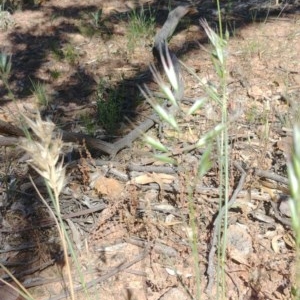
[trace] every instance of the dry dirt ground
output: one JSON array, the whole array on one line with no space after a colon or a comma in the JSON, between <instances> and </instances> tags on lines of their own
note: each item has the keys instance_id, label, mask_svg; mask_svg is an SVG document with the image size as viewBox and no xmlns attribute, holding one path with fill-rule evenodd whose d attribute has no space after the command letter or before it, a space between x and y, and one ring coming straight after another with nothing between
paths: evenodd
<instances>
[{"instance_id":1,"label":"dry dirt ground","mask_svg":"<svg viewBox=\"0 0 300 300\"><path fill-rule=\"evenodd\" d=\"M66 153L67 169L67 184L61 196L61 208L69 233L73 240L83 274L88 286L89 298L81 291L77 292L76 299L164 299L195 299L200 288L200 299L215 299L217 284L216 273L208 273L208 266L217 266L216 256L209 258L214 227L213 223L219 210L218 197L219 176L217 163L213 163L211 168L192 194L188 190L196 171L195 167L201 156L201 150L182 154L180 169L162 169L157 173L148 167L159 168L152 160L151 149L138 139L130 148L125 148L112 159L98 151L73 144ZM287 168L286 164L291 146L291 126L299 119L300 73L300 18L298 1L248 2L223 1L222 8L224 23L231 32L227 48L228 110L232 121L230 127L231 197L243 175L236 167L241 166L247 175L234 205L229 212L226 270L226 299L291 299L294 286L295 262L294 236L290 226L288 204ZM143 1L120 1L92 0L87 1L51 0L26 4L10 3L20 7L6 15L0 34L0 51L12 55L12 69L9 82L16 101L12 101L4 85L0 82L0 119L17 126L15 115L20 110L31 115L37 105L44 116L51 119L58 127L67 131L91 134L102 140L106 123L97 116L97 98L108 102L113 92L123 102L113 139L118 140L153 112L140 95L137 85L147 84L152 90L159 91L149 72L149 64L153 62L152 47L153 31L149 36L130 39L129 30L130 14L134 8L140 9ZM36 299L62 299L65 295L64 269L58 237L54 223L30 183L28 176L32 175L41 192L47 195L37 175L27 167L23 152L16 147L1 147L1 191L0 260L29 290ZM198 11L182 20L169 45L177 55L204 83L218 87L219 81L210 56L211 47L199 22L199 18L207 18L212 28L217 29L215 4L209 0L195 5ZM196 140L219 120L220 114L216 104L210 100L193 121L184 119L179 124L186 133L176 148ZM173 8L180 3L173 1L147 1L144 7L150 8L155 19L155 30L162 26L168 14L168 4ZM203 85L185 70L185 97L195 98L204 96ZM43 83L48 96L48 102L38 102L33 94L31 81ZM16 294L1 285L0 299L22 299ZM190 240L193 221L196 225L195 237L197 254L193 256ZM171 133L166 130L159 135L165 144L172 143ZM147 134L158 137L159 128L154 126ZM100 8L103 12L99 20L95 17ZM194 205L193 215L190 207L191 201ZM212 150L212 159L218 153ZM201 281L197 285L197 274ZM80 287L76 276L76 287ZM6 276L2 269L1 276Z\"/></svg>"}]
</instances>

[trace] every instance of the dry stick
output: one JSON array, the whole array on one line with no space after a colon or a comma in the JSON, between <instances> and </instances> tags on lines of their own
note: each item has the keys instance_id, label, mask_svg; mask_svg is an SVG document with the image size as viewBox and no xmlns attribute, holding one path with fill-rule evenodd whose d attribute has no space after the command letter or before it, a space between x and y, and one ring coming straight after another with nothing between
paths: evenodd
<instances>
[{"instance_id":1,"label":"dry stick","mask_svg":"<svg viewBox=\"0 0 300 300\"><path fill-rule=\"evenodd\" d=\"M84 134L78 133L72 133L60 130L63 142L74 142L76 143L85 141L86 145L90 148L94 149L109 155L113 157L121 150L126 147L130 147L133 141L140 137L143 133L150 129L155 123L157 116L154 114L147 119L133 130L127 135L114 143L109 143L104 141ZM2 133L20 137L24 137L23 131L16 126L15 126L1 120L0 125L0 134ZM9 146L17 144L19 140L18 138L11 138L3 137L0 141L0 145Z\"/></svg>"},{"instance_id":2,"label":"dry stick","mask_svg":"<svg viewBox=\"0 0 300 300\"><path fill-rule=\"evenodd\" d=\"M93 149L98 150L107 154L112 158L122 149L131 146L132 142L139 138L142 134L148 130L154 125L157 118L156 114L154 114L149 117L143 122L135 128L128 134L124 137L114 143L110 143L91 137L87 135L73 133L69 133L62 130L62 137L63 141L76 142L80 141L85 143L88 147Z\"/></svg>"},{"instance_id":3,"label":"dry stick","mask_svg":"<svg viewBox=\"0 0 300 300\"><path fill-rule=\"evenodd\" d=\"M110 143L101 140L84 134L78 133L72 133L64 131L61 131L62 136L62 140L65 142L72 142L76 143L80 142L81 143L84 141L88 148L91 148L105 153L108 154L114 153L114 145Z\"/></svg>"},{"instance_id":4,"label":"dry stick","mask_svg":"<svg viewBox=\"0 0 300 300\"><path fill-rule=\"evenodd\" d=\"M126 147L130 147L133 141L141 136L145 132L151 128L157 121L157 115L153 114L147 119L126 136L122 138L118 141L112 144L90 136L82 134L72 133L61 131L62 135L62 139L66 142L71 142L85 141L88 147L95 149L108 154L113 157L121 150ZM263 177L288 185L288 179L284 177L274 173L265 170L255 169L255 174L260 177ZM22 130L15 126L1 120L0 125L0 133L8 134L18 136L25 136ZM10 146L15 145L19 142L19 138L13 137L2 137L0 140L0 146ZM181 149L187 151L194 150L192 149Z\"/></svg>"},{"instance_id":5,"label":"dry stick","mask_svg":"<svg viewBox=\"0 0 300 300\"><path fill-rule=\"evenodd\" d=\"M153 245L153 251L160 254L163 254L169 257L176 257L178 253L177 252L175 249L167 245L161 243L155 242ZM126 238L125 241L126 242L139 247L145 247L146 243L147 243L146 241L135 238Z\"/></svg>"},{"instance_id":6,"label":"dry stick","mask_svg":"<svg viewBox=\"0 0 300 300\"><path fill-rule=\"evenodd\" d=\"M155 123L157 119L157 115L156 114L152 114L152 115L139 125L133 129L130 133L113 144L114 148L114 152L108 154L110 154L112 158L113 157L121 150L126 147L131 147L133 141L140 137L140 136L151 128Z\"/></svg>"},{"instance_id":7,"label":"dry stick","mask_svg":"<svg viewBox=\"0 0 300 300\"><path fill-rule=\"evenodd\" d=\"M284 177L269 171L263 170L261 170L256 168L254 169L255 175L256 175L260 177L264 177L268 179L275 180L273 181L279 182L283 184L288 185L289 183L288 179Z\"/></svg>"},{"instance_id":8,"label":"dry stick","mask_svg":"<svg viewBox=\"0 0 300 300\"><path fill-rule=\"evenodd\" d=\"M62 278L57 278L59 277L53 278L42 278L38 277L36 278L31 278L31 281L29 282L22 283L25 288L29 288L46 285L50 283L59 282L63 281L62 280ZM123 271L130 274L134 274L134 275L146 277L147 276L146 272L133 270L125 270ZM88 275L96 273L98 273L98 271L94 271L96 270L89 272L85 273Z\"/></svg>"},{"instance_id":9,"label":"dry stick","mask_svg":"<svg viewBox=\"0 0 300 300\"><path fill-rule=\"evenodd\" d=\"M131 163L132 164L129 164L127 168L129 172L130 171L142 172L155 173L174 174L178 172L178 168L177 167L159 166L147 166L135 165Z\"/></svg>"},{"instance_id":10,"label":"dry stick","mask_svg":"<svg viewBox=\"0 0 300 300\"><path fill-rule=\"evenodd\" d=\"M6 135L20 136L24 136L24 131L16 126L4 121L0 120L0 134L3 135L3 134Z\"/></svg>"},{"instance_id":11,"label":"dry stick","mask_svg":"<svg viewBox=\"0 0 300 300\"><path fill-rule=\"evenodd\" d=\"M152 242L148 242L143 252L139 254L136 258L131 261L128 262L120 265L109 271L104 275L101 276L89 282L83 287L81 286L75 289L76 292L83 291L81 290L88 289L113 276L123 271L142 260L147 256L150 251L151 248L153 243ZM69 292L64 292L64 293L55 297L50 298L49 300L57 300L65 298L69 296Z\"/></svg>"},{"instance_id":12,"label":"dry stick","mask_svg":"<svg viewBox=\"0 0 300 300\"><path fill-rule=\"evenodd\" d=\"M42 264L31 268L26 270L19 273L15 273L14 276L17 278L21 278L30 274L36 273L38 270L39 272L55 264L55 259L52 259ZM1 278L5 280L11 279L12 278L8 275L6 275ZM29 262L27 265L28 268L29 264ZM26 286L24 285L24 287L28 287Z\"/></svg>"},{"instance_id":13,"label":"dry stick","mask_svg":"<svg viewBox=\"0 0 300 300\"><path fill-rule=\"evenodd\" d=\"M217 242L218 230L221 220L222 221L225 211L225 206L223 206L220 210L213 224L214 227L211 242L211 246L208 257L208 268L207 266L208 283L206 289L206 293L210 294L214 283L214 276L215 272L214 261L214 257L217 246ZM238 185L235 190L230 200L227 205L228 209L233 205L240 191L242 190L246 177L247 174L240 165L236 162L235 161L234 165L241 173L242 174L239 181Z\"/></svg>"},{"instance_id":14,"label":"dry stick","mask_svg":"<svg viewBox=\"0 0 300 300\"><path fill-rule=\"evenodd\" d=\"M4 228L0 229L0 233L17 233L41 228L48 227L55 225L55 221L52 219L42 219L44 220L40 220L40 224L35 226L21 227L23 228L6 229ZM104 204L100 204L96 206L91 208L67 214L62 215L62 219L64 219L64 220L89 214L100 211L108 207Z\"/></svg>"},{"instance_id":15,"label":"dry stick","mask_svg":"<svg viewBox=\"0 0 300 300\"><path fill-rule=\"evenodd\" d=\"M0 140L0 146L9 147L7 146L12 146L16 145L19 141L19 138L15 137L1 137Z\"/></svg>"},{"instance_id":16,"label":"dry stick","mask_svg":"<svg viewBox=\"0 0 300 300\"><path fill-rule=\"evenodd\" d=\"M281 217L279 210L277 206L277 203L274 203L274 201L272 201L272 198L270 202L274 212L274 215L275 219L282 223L284 225L290 227L292 226L292 224L289 218L287 218Z\"/></svg>"}]
</instances>

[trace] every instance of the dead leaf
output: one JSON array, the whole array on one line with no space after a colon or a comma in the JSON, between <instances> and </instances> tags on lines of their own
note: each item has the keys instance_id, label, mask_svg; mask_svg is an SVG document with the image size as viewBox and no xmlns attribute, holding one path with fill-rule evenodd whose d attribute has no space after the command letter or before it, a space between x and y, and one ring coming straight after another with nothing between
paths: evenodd
<instances>
[{"instance_id":1,"label":"dead leaf","mask_svg":"<svg viewBox=\"0 0 300 300\"><path fill-rule=\"evenodd\" d=\"M131 182L133 184L142 184L157 183L160 187L161 189L163 184L168 184L172 183L175 179L176 178L172 175L161 173L149 173L138 176L132 179Z\"/></svg>"},{"instance_id":2,"label":"dead leaf","mask_svg":"<svg viewBox=\"0 0 300 300\"><path fill-rule=\"evenodd\" d=\"M103 176L100 176L93 182L93 186L96 192L102 195L105 195L110 197L111 198L116 198L120 196L124 189L124 185L115 179L111 178L107 178Z\"/></svg>"}]
</instances>

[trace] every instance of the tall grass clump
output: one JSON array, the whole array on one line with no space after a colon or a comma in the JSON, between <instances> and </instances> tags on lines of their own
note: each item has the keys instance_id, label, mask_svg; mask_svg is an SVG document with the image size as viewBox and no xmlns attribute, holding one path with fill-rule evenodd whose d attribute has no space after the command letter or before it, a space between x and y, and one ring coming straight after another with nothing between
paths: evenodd
<instances>
[{"instance_id":1,"label":"tall grass clump","mask_svg":"<svg viewBox=\"0 0 300 300\"><path fill-rule=\"evenodd\" d=\"M150 8L146 10L143 6L139 9L132 10L129 14L129 20L127 32L128 43L127 46L129 51L133 51L136 46L139 45L143 46L147 43L148 39L152 37L154 33L155 27L155 17L153 13Z\"/></svg>"},{"instance_id":2,"label":"tall grass clump","mask_svg":"<svg viewBox=\"0 0 300 300\"><path fill-rule=\"evenodd\" d=\"M295 233L296 251L296 273L294 290L292 292L296 299L300 299L300 128L299 124L294 126L293 135L293 146L291 158L288 164L288 171L290 190L290 194L291 194L289 202L291 212L292 226Z\"/></svg>"},{"instance_id":3,"label":"tall grass clump","mask_svg":"<svg viewBox=\"0 0 300 300\"><path fill-rule=\"evenodd\" d=\"M122 119L122 108L124 96L122 89L114 89L116 90L110 89L106 94L106 82L101 80L98 86L97 91L97 97L96 101L97 105L97 121L107 132L111 136L115 135L118 127Z\"/></svg>"},{"instance_id":4,"label":"tall grass clump","mask_svg":"<svg viewBox=\"0 0 300 300\"><path fill-rule=\"evenodd\" d=\"M145 141L156 152L155 156L158 160L175 165L179 165L183 155L195 150L201 149L202 155L198 162L196 174L191 174L187 169L184 173L189 209L189 224L186 225L192 229L192 234L189 236L194 260L196 279L196 292L195 299L201 299L201 278L199 266L198 247L198 235L196 221L196 208L194 198L197 186L211 167L212 161L212 153L218 153L219 161L220 187L219 204L221 213L221 208L225 207L226 211L218 231L219 240L218 255L218 273L217 284L222 288L218 292L218 296L225 298L221 295L225 295L225 260L228 199L229 189L229 174L228 124L227 109L226 57L225 52L226 44L226 40L213 31L205 20L200 21L213 46L212 60L219 79L219 85L218 89L204 84L201 78L186 66L187 70L199 81L206 95L205 97L200 97L186 109L186 103L178 99L177 95L181 88L178 75L176 70L166 47L166 54L160 53L164 72L167 76L168 82L164 81L156 69L152 66L152 72L156 81L168 102L169 103L162 103L154 97L152 93L145 87L141 90L144 96L157 113L163 125L171 128L174 132L171 139L164 142L160 139L146 134ZM221 119L216 122L213 126L204 133L193 143L178 150L178 145L182 143L182 136L186 135L186 129L183 128L180 121L184 120L188 120L190 128L197 124L198 113L207 101L211 101L215 102L220 110ZM200 129L196 129L198 133Z\"/></svg>"},{"instance_id":5,"label":"tall grass clump","mask_svg":"<svg viewBox=\"0 0 300 300\"><path fill-rule=\"evenodd\" d=\"M35 81L37 82L31 80L32 87L32 91L36 98L39 106L46 107L48 106L50 100L48 94L47 96L46 85L39 81Z\"/></svg>"}]
</instances>

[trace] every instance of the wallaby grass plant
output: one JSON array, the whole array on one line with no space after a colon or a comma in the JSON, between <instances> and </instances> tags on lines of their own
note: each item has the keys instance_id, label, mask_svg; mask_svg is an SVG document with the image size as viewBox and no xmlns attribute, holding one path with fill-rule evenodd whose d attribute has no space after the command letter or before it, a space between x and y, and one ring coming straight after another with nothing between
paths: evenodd
<instances>
[{"instance_id":1,"label":"wallaby grass plant","mask_svg":"<svg viewBox=\"0 0 300 300\"><path fill-rule=\"evenodd\" d=\"M51 40L49 46L50 51L54 57L57 61L60 61L64 58L64 54L61 47L60 43L56 40Z\"/></svg>"},{"instance_id":2,"label":"wallaby grass plant","mask_svg":"<svg viewBox=\"0 0 300 300\"><path fill-rule=\"evenodd\" d=\"M59 42L55 41L51 41L50 45L49 46L51 52L55 59L58 61L66 60L70 65L74 65L77 61L79 58L79 52L74 45L73 45L69 43L62 46Z\"/></svg>"},{"instance_id":3,"label":"wallaby grass plant","mask_svg":"<svg viewBox=\"0 0 300 300\"><path fill-rule=\"evenodd\" d=\"M84 288L85 284L80 265L71 240L67 232L61 212L60 203L60 194L66 182L65 173L65 168L63 165L63 161L60 157L62 151L63 143L60 136L54 135L55 124L50 121L43 121L39 113L38 112L34 121L26 116L22 115L23 118L30 129L32 130L36 137L34 141L30 135L23 139L20 146L29 154L31 158L29 163L36 172L43 177L47 188L48 194L52 202L53 208L48 204L35 185L31 178L31 181L42 201L48 209L56 223L64 256L65 268L69 284L67 293L70 295L71 299L76 300L75 295L74 280L72 276L72 272L73 268L69 258L69 253L70 253L82 285Z\"/></svg>"},{"instance_id":4,"label":"wallaby grass plant","mask_svg":"<svg viewBox=\"0 0 300 300\"><path fill-rule=\"evenodd\" d=\"M95 134L96 130L96 123L94 119L87 113L85 113L80 116L80 119L86 131L86 133L92 136Z\"/></svg>"},{"instance_id":5,"label":"wallaby grass plant","mask_svg":"<svg viewBox=\"0 0 300 300\"><path fill-rule=\"evenodd\" d=\"M69 64L74 65L79 57L79 55L78 51L75 47L75 46L71 44L68 44L64 46L62 50L64 57L64 58Z\"/></svg>"},{"instance_id":6,"label":"wallaby grass plant","mask_svg":"<svg viewBox=\"0 0 300 300\"><path fill-rule=\"evenodd\" d=\"M99 28L101 27L102 9L99 9L94 12L91 12L90 15L92 20L92 24L96 27L94 28Z\"/></svg>"},{"instance_id":7,"label":"wallaby grass plant","mask_svg":"<svg viewBox=\"0 0 300 300\"><path fill-rule=\"evenodd\" d=\"M127 32L128 43L127 46L130 52L132 52L136 46L140 45L141 46L146 46L148 39L154 35L155 23L155 17L153 11L149 8L146 10L143 5L140 9L133 9L128 15L129 20Z\"/></svg>"},{"instance_id":8,"label":"wallaby grass plant","mask_svg":"<svg viewBox=\"0 0 300 300\"><path fill-rule=\"evenodd\" d=\"M61 77L61 72L59 70L55 69L51 70L50 69L50 74L51 78L55 80L59 79L60 75Z\"/></svg>"},{"instance_id":9,"label":"wallaby grass plant","mask_svg":"<svg viewBox=\"0 0 300 300\"><path fill-rule=\"evenodd\" d=\"M49 103L50 100L48 95L47 94L46 88L45 84L44 84L39 81L32 81L31 79L32 87L32 91L36 98L39 106L47 107Z\"/></svg>"},{"instance_id":10,"label":"wallaby grass plant","mask_svg":"<svg viewBox=\"0 0 300 300\"><path fill-rule=\"evenodd\" d=\"M218 262L216 283L217 281L217 298L226 299L226 279L225 275L226 253L227 238L228 218L228 214L229 190L230 186L229 179L229 159L230 155L229 150L229 145L228 126L229 122L228 117L228 95L227 84L226 47L229 36L228 30L225 31L225 37L223 31L221 9L219 0L216 1L218 16L219 34L216 34L208 25L206 21L201 20L200 22L209 38L209 39L213 46L214 50L212 53L212 61L219 79L219 92L216 93L214 89L210 92L211 98L218 101L221 112L221 124L224 125L224 129L220 134L218 138L219 175L219 215L221 219L218 230L218 245L217 252ZM221 215L223 210L225 214Z\"/></svg>"},{"instance_id":11,"label":"wallaby grass plant","mask_svg":"<svg viewBox=\"0 0 300 300\"><path fill-rule=\"evenodd\" d=\"M159 160L173 164L178 165L177 155L184 155L184 153L200 148L205 150L197 166L198 171L193 180L189 181L187 188L188 192L189 214L189 218L190 222L187 226L191 228L193 233L190 241L195 265L196 283L196 294L195 299L201 299L201 277L199 268L197 227L195 221L195 206L193 197L194 195L196 184L200 182L211 166L211 153L216 140L219 159L220 181L220 188L219 203L220 211L224 205L226 211L220 223L219 234L217 285L221 287L218 290L218 297L225 299L226 292L225 279L225 265L227 218L227 206L229 194L229 160L228 137L227 96L226 57L225 50L228 37L224 38L216 34L209 26L205 20L201 20L201 24L208 36L214 48L212 55L212 60L220 81L218 90L211 86L202 84L202 80L194 73L190 71L199 81L208 97L211 101L215 101L221 112L222 119L212 128L205 133L193 144L186 147L181 151L176 150L178 144L181 144L180 134L182 130L179 118L189 117L190 124L197 123L193 121L193 116L201 109L205 102L210 100L205 97L200 98L193 103L189 109L183 109L182 104L176 97L176 93L180 88L176 73L167 48L165 57L161 52L161 58L164 70L172 89L165 83L154 67L151 69L160 88L165 95L169 102L169 108L157 101L146 87L141 90L147 100L158 114L163 123L167 124L179 135L174 135L172 140L162 143L161 140L145 135L145 141L157 152L155 156ZM191 175L185 173L186 178ZM175 114L171 112L178 112Z\"/></svg>"},{"instance_id":12,"label":"wallaby grass plant","mask_svg":"<svg viewBox=\"0 0 300 300\"><path fill-rule=\"evenodd\" d=\"M95 35L101 35L102 38L108 38L112 35L112 31L109 24L109 21L104 18L102 9L98 9L93 12L85 13L82 14L82 19L79 24L78 28L81 34L86 37L91 38Z\"/></svg>"}]
</instances>

